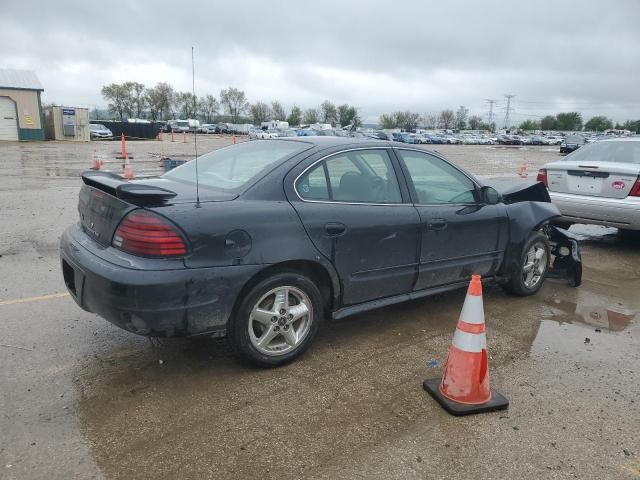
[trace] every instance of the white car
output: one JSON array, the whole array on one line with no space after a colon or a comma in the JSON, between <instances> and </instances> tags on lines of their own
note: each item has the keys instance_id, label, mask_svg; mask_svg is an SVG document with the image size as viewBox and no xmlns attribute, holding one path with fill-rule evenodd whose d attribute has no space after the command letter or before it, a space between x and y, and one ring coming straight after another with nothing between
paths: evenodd
<instances>
[{"instance_id":1,"label":"white car","mask_svg":"<svg viewBox=\"0 0 640 480\"><path fill-rule=\"evenodd\" d=\"M101 124L90 124L89 127L90 138L110 138L114 135L108 128Z\"/></svg>"},{"instance_id":2,"label":"white car","mask_svg":"<svg viewBox=\"0 0 640 480\"><path fill-rule=\"evenodd\" d=\"M560 220L567 225L575 223L605 225L625 230L640 231L640 137L628 137L603 140L583 146L558 161L546 164L538 173L538 180L543 182L547 187L552 201L564 216Z\"/></svg>"},{"instance_id":3,"label":"white car","mask_svg":"<svg viewBox=\"0 0 640 480\"><path fill-rule=\"evenodd\" d=\"M250 139L274 139L279 137L279 135L277 131L273 130L253 130L250 134Z\"/></svg>"}]
</instances>

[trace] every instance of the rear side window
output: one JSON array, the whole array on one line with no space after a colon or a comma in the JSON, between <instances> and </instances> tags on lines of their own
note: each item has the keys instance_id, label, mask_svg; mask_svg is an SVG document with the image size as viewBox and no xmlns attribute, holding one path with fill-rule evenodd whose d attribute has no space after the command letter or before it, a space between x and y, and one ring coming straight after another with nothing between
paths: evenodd
<instances>
[{"instance_id":1,"label":"rear side window","mask_svg":"<svg viewBox=\"0 0 640 480\"><path fill-rule=\"evenodd\" d=\"M640 141L627 141L603 140L605 141L596 142L583 147L564 158L564 160L587 162L606 162L625 163L640 164Z\"/></svg>"},{"instance_id":2,"label":"rear side window","mask_svg":"<svg viewBox=\"0 0 640 480\"><path fill-rule=\"evenodd\" d=\"M386 150L363 150L338 154L321 162L300 178L296 184L296 189L301 198L311 200L319 200L354 203L378 203L382 204L401 203L402 199L398 182L391 160Z\"/></svg>"},{"instance_id":3,"label":"rear side window","mask_svg":"<svg viewBox=\"0 0 640 480\"><path fill-rule=\"evenodd\" d=\"M406 166L417 195L417 204L456 204L475 203L475 185L468 177L451 165L439 158L429 154L414 151L398 150Z\"/></svg>"},{"instance_id":4,"label":"rear side window","mask_svg":"<svg viewBox=\"0 0 640 480\"><path fill-rule=\"evenodd\" d=\"M241 193L258 180L263 177L286 159L310 147L310 145L304 142L276 140L265 142L247 142L213 151L198 158L198 165L199 183L201 187L210 188ZM184 182L195 183L195 162L191 161L166 173L163 177Z\"/></svg>"}]
</instances>

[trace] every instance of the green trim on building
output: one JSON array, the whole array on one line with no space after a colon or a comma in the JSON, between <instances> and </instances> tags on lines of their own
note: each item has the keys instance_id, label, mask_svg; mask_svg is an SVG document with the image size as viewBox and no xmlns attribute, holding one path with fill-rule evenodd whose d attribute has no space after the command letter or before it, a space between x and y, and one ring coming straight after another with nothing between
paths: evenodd
<instances>
[{"instance_id":1,"label":"green trim on building","mask_svg":"<svg viewBox=\"0 0 640 480\"><path fill-rule=\"evenodd\" d=\"M44 129L30 129L18 128L18 136L20 141L38 141L45 140L45 136Z\"/></svg>"},{"instance_id":2,"label":"green trim on building","mask_svg":"<svg viewBox=\"0 0 640 480\"><path fill-rule=\"evenodd\" d=\"M24 88L13 87L1 86L0 84L0 89L11 90L30 91L35 91L40 92L44 91L44 89Z\"/></svg>"}]
</instances>

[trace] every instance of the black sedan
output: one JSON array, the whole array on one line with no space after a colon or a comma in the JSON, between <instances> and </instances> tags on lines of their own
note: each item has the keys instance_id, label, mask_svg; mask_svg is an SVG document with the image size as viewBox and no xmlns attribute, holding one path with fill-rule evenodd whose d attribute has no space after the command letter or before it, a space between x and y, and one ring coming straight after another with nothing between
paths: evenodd
<instances>
[{"instance_id":1,"label":"black sedan","mask_svg":"<svg viewBox=\"0 0 640 480\"><path fill-rule=\"evenodd\" d=\"M541 184L502 195L431 151L380 140L325 137L298 138L248 142L213 151L158 178L129 181L105 172L85 172L79 198L80 222L64 231L61 241L62 272L67 288L80 306L129 331L146 336L229 336L241 355L259 365L276 366L291 360L309 347L324 317L340 318L358 312L465 286L472 273L495 279L515 295L529 295L539 291L550 269L549 220L560 215Z\"/></svg>"}]
</instances>

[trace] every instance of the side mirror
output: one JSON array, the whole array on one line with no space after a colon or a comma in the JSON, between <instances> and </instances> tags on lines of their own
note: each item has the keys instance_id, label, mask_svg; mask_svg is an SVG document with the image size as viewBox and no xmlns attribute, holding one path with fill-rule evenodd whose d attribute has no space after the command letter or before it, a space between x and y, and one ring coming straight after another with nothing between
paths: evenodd
<instances>
[{"instance_id":1,"label":"side mirror","mask_svg":"<svg viewBox=\"0 0 640 480\"><path fill-rule=\"evenodd\" d=\"M501 195L493 187L489 186L483 186L480 190L481 198L482 202L488 205L495 205L500 203L502 199Z\"/></svg>"}]
</instances>

